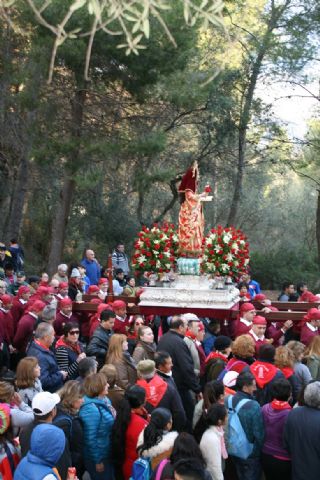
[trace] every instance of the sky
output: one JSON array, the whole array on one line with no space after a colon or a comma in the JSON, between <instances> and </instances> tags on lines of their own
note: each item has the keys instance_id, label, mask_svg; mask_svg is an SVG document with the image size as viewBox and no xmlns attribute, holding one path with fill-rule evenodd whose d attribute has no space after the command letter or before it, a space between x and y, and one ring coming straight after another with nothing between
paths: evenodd
<instances>
[{"instance_id":1,"label":"sky","mask_svg":"<svg viewBox=\"0 0 320 480\"><path fill-rule=\"evenodd\" d=\"M303 87L284 82L278 82L267 85L263 84L259 84L255 94L265 102L273 104L274 117L285 123L289 136L302 139L307 131L307 123L310 118L315 115L320 106L320 85L319 81L320 75L320 66L319 71L316 76L314 69L312 73L313 78L318 77L305 86L313 95L318 97L318 99L311 96Z\"/></svg>"}]
</instances>

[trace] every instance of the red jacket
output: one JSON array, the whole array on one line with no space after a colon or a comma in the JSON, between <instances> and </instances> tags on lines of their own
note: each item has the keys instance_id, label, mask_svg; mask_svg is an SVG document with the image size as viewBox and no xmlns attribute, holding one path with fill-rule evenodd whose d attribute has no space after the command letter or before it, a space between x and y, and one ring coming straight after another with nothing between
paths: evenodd
<instances>
[{"instance_id":1,"label":"red jacket","mask_svg":"<svg viewBox=\"0 0 320 480\"><path fill-rule=\"evenodd\" d=\"M307 346L309 345L314 337L319 335L319 331L318 329L315 331L311 330L307 324L306 322L302 327L301 329L300 340L303 343Z\"/></svg>"},{"instance_id":2,"label":"red jacket","mask_svg":"<svg viewBox=\"0 0 320 480\"><path fill-rule=\"evenodd\" d=\"M11 311L7 311L7 312L2 309L0 309L0 323L1 325L0 330L3 336L3 340L9 345L11 346L14 335L15 330L12 316Z\"/></svg>"},{"instance_id":3,"label":"red jacket","mask_svg":"<svg viewBox=\"0 0 320 480\"><path fill-rule=\"evenodd\" d=\"M78 323L78 318L72 314L71 315L70 317L65 316L60 310L56 315L56 318L53 324L53 325L55 332L56 337L61 337L63 334L63 328L66 323L74 322Z\"/></svg>"},{"instance_id":4,"label":"red jacket","mask_svg":"<svg viewBox=\"0 0 320 480\"><path fill-rule=\"evenodd\" d=\"M126 317L122 322L118 317L116 317L114 327L114 333L127 335L129 324L129 318Z\"/></svg>"},{"instance_id":5,"label":"red jacket","mask_svg":"<svg viewBox=\"0 0 320 480\"><path fill-rule=\"evenodd\" d=\"M11 313L13 318L14 325L16 330L17 325L20 319L23 315L25 311L27 304L27 302L23 304L20 301L16 296L13 301L13 305L11 309Z\"/></svg>"},{"instance_id":6,"label":"red jacket","mask_svg":"<svg viewBox=\"0 0 320 480\"><path fill-rule=\"evenodd\" d=\"M244 334L248 334L251 328L252 324L251 324L248 326L246 325L238 319L236 322L235 331L235 337L237 337Z\"/></svg>"},{"instance_id":7,"label":"red jacket","mask_svg":"<svg viewBox=\"0 0 320 480\"><path fill-rule=\"evenodd\" d=\"M284 335L284 334L281 329L282 325L274 324L274 322L273 322L267 327L266 332L266 336L271 339L273 339L273 343L272 344L275 348L282 344L281 343L280 341Z\"/></svg>"},{"instance_id":8,"label":"red jacket","mask_svg":"<svg viewBox=\"0 0 320 480\"><path fill-rule=\"evenodd\" d=\"M141 416L137 414L132 412L130 422L126 432L125 441L125 460L123 466L123 472L124 480L129 480L131 474L132 466L134 462L138 457L137 450L136 451L137 446L138 438L141 432L148 424L147 420L146 420Z\"/></svg>"},{"instance_id":9,"label":"red jacket","mask_svg":"<svg viewBox=\"0 0 320 480\"><path fill-rule=\"evenodd\" d=\"M29 313L25 313L19 322L16 333L14 337L13 344L17 349L20 353L25 353L28 345L31 339L37 319Z\"/></svg>"}]
</instances>

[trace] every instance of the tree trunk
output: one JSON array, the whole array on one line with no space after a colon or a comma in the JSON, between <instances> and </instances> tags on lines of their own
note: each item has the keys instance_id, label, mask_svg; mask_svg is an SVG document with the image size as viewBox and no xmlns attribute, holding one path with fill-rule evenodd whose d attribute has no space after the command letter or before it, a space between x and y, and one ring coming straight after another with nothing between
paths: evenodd
<instances>
[{"instance_id":1,"label":"tree trunk","mask_svg":"<svg viewBox=\"0 0 320 480\"><path fill-rule=\"evenodd\" d=\"M227 227L236 224L238 210L240 204L245 167L245 163L247 139L247 131L251 116L251 112L255 88L262 68L262 63L270 45L271 35L275 28L277 28L278 22L289 4L289 2L280 7L276 7L272 1L270 15L266 31L258 49L256 58L252 68L249 84L247 90L244 95L244 103L241 111L238 130L239 130L238 147L238 157L236 178L233 196L230 208L227 223Z\"/></svg>"},{"instance_id":2,"label":"tree trunk","mask_svg":"<svg viewBox=\"0 0 320 480\"><path fill-rule=\"evenodd\" d=\"M79 163L80 145L81 134L86 93L86 89L76 90L72 103L72 124L71 135L76 141L77 146L69 157L64 172L63 183L58 204L56 207L56 213L52 223L51 238L51 242L48 263L48 272L51 276L56 270L57 266L62 260L65 237L66 229L68 224L76 183L72 176L77 172Z\"/></svg>"},{"instance_id":3,"label":"tree trunk","mask_svg":"<svg viewBox=\"0 0 320 480\"><path fill-rule=\"evenodd\" d=\"M23 155L21 159L16 180L14 184L14 188L12 198L10 209L10 214L8 223L7 228L7 232L6 236L8 240L12 238L19 238L21 228L25 198L28 188L28 182L29 164L27 156Z\"/></svg>"},{"instance_id":4,"label":"tree trunk","mask_svg":"<svg viewBox=\"0 0 320 480\"><path fill-rule=\"evenodd\" d=\"M320 269L320 190L318 190L317 206L316 215L316 234L318 261L318 265Z\"/></svg>"}]
</instances>

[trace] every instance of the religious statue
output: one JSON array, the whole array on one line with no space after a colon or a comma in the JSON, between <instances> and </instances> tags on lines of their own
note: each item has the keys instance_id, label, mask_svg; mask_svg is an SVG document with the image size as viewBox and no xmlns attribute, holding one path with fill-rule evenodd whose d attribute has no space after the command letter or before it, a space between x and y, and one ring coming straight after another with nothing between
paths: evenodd
<instances>
[{"instance_id":1,"label":"religious statue","mask_svg":"<svg viewBox=\"0 0 320 480\"><path fill-rule=\"evenodd\" d=\"M205 191L200 194L196 194L199 178L199 172L196 160L184 175L181 182L178 190L180 194L181 204L179 216L179 229L178 233L179 239L179 248L180 252L190 258L196 258L200 256L202 249L202 244L204 233L204 219L202 201L209 201L213 198L208 195L211 190L209 186L206 186Z\"/></svg>"}]
</instances>

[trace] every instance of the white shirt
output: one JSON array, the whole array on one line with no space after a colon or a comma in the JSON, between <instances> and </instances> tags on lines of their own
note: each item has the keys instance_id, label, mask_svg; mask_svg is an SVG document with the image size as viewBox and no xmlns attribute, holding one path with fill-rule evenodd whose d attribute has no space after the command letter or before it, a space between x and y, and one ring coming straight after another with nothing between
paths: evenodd
<instances>
[{"instance_id":1,"label":"white shirt","mask_svg":"<svg viewBox=\"0 0 320 480\"><path fill-rule=\"evenodd\" d=\"M249 334L253 337L255 341L260 341L258 340L263 341L265 338L264 334L262 337L258 337L253 331L252 328L249 332Z\"/></svg>"},{"instance_id":2,"label":"white shirt","mask_svg":"<svg viewBox=\"0 0 320 480\"><path fill-rule=\"evenodd\" d=\"M223 433L217 430L216 426L210 426L204 433L201 439L200 446L201 451L207 465L207 469L211 475L212 480L223 480L222 462L221 441L221 437Z\"/></svg>"},{"instance_id":3,"label":"white shirt","mask_svg":"<svg viewBox=\"0 0 320 480\"><path fill-rule=\"evenodd\" d=\"M313 326L311 323L307 322L306 321L306 326L313 332L314 332L318 331L318 327L317 326Z\"/></svg>"},{"instance_id":4,"label":"white shirt","mask_svg":"<svg viewBox=\"0 0 320 480\"><path fill-rule=\"evenodd\" d=\"M240 318L240 322L241 322L247 326L251 326L252 324L253 323L243 318Z\"/></svg>"}]
</instances>

